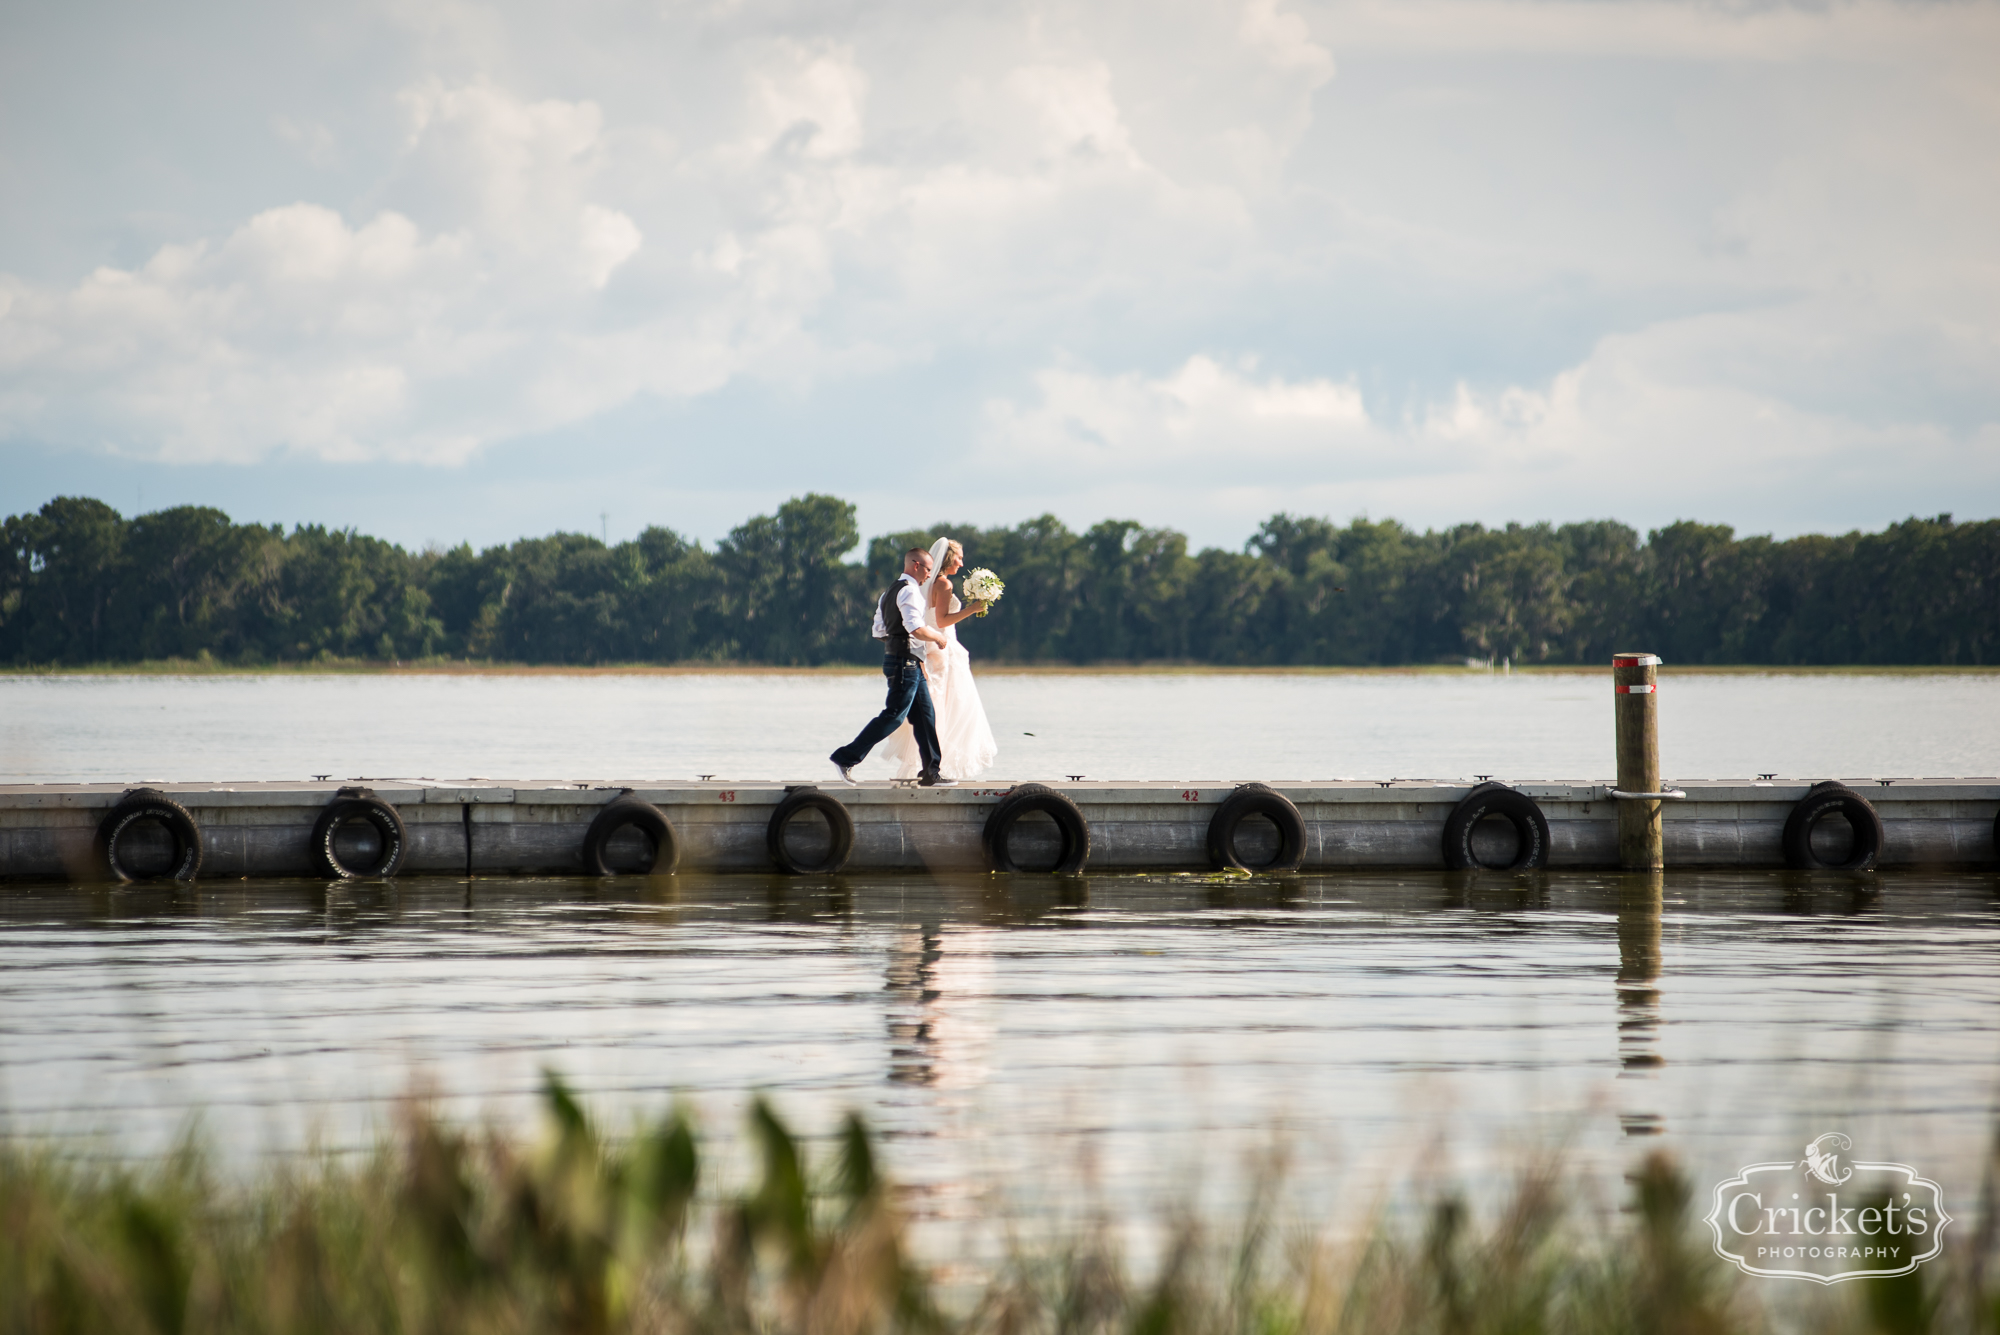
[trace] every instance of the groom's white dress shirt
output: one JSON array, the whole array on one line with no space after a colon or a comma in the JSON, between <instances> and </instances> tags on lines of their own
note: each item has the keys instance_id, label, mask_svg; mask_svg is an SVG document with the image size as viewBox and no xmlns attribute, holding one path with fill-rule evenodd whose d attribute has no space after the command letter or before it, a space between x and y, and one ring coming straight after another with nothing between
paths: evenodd
<instances>
[{"instance_id":1,"label":"groom's white dress shirt","mask_svg":"<svg viewBox=\"0 0 2000 1335\"><path fill-rule=\"evenodd\" d=\"M912 632L924 628L927 623L920 584L906 572L902 576L896 595L896 604L901 614L905 630ZM879 640L887 640L888 630L884 621L880 602L878 598L872 625L872 636Z\"/></svg>"}]
</instances>

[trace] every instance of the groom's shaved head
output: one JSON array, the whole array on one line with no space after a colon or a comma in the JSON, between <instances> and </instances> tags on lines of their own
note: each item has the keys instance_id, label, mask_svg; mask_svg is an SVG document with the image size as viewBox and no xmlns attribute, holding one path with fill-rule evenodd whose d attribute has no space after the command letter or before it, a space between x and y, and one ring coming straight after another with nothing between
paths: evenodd
<instances>
[{"instance_id":1,"label":"groom's shaved head","mask_svg":"<svg viewBox=\"0 0 2000 1335\"><path fill-rule=\"evenodd\" d=\"M923 547L913 547L906 550L905 557L906 563L913 557L920 555L928 557L929 553L927 548Z\"/></svg>"}]
</instances>

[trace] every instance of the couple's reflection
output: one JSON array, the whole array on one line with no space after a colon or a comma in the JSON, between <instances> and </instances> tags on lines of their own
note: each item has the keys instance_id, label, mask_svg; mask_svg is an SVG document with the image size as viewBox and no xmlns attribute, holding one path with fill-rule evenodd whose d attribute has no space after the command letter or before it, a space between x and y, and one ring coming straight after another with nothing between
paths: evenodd
<instances>
[{"instance_id":1,"label":"couple's reflection","mask_svg":"<svg viewBox=\"0 0 2000 1335\"><path fill-rule=\"evenodd\" d=\"M984 928L956 927L948 930L930 924L900 929L891 940L886 965L888 1061L890 1081L904 1085L957 1090L974 1088L984 1081L991 1033L992 933Z\"/></svg>"},{"instance_id":2,"label":"couple's reflection","mask_svg":"<svg viewBox=\"0 0 2000 1335\"><path fill-rule=\"evenodd\" d=\"M913 1221L928 1227L972 1223L981 1217L979 1185L966 1172L975 1156L968 1147L981 1136L980 1096L989 1076L989 1050L994 1033L994 931L983 927L912 925L898 928L890 939L885 966L885 1004L888 1080L914 1094L898 1135L901 1201Z\"/></svg>"}]
</instances>

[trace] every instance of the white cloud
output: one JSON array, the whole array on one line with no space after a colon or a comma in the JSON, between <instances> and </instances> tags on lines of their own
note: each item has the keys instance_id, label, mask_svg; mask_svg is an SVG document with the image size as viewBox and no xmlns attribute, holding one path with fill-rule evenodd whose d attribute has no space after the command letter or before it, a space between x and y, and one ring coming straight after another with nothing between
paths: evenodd
<instances>
[{"instance_id":1,"label":"white cloud","mask_svg":"<svg viewBox=\"0 0 2000 1335\"><path fill-rule=\"evenodd\" d=\"M832 47L814 50L793 42L780 43L775 58L750 76L749 134L744 148L750 156L767 154L787 146L807 159L828 160L850 156L862 147L868 79L855 62L852 48Z\"/></svg>"},{"instance_id":2,"label":"white cloud","mask_svg":"<svg viewBox=\"0 0 2000 1335\"><path fill-rule=\"evenodd\" d=\"M875 84L913 71L854 40L750 34L720 44L721 98L675 124L611 127L599 101L525 96L485 75L458 84L433 76L396 91L405 135L366 212L303 202L262 210L217 240L165 247L137 269L103 272L68 290L23 284L0 340L0 432L91 443L165 459L250 461L276 452L457 462L493 441L586 418L640 394L699 395L746 373L801 384L929 358L971 319L1034 338L1037 325L1081 316L1107 293L1144 291L1160 264L1210 271L1253 230L1237 178L1251 159L1267 178L1309 118L1309 97L1332 67L1301 17L1272 0L1218 5L1196 1L1171 14L1186 30L1159 40L1149 15L1052 29L1021 13L983 24L974 50L951 50L962 34L917 31L915 66L956 59L941 131L933 108L898 100L883 127L870 123ZM1127 67L1128 92L1170 159L1180 126L1212 125L1230 162L1217 180L1191 159L1163 171L1135 143L1110 55L1147 46ZM1161 107L1144 86L1162 55L1206 81L1208 108ZM427 43L453 32L490 62L495 29L447 18L422 25ZM291 140L333 143L332 132L287 115L276 122ZM702 59L698 37L669 61Z\"/></svg>"},{"instance_id":3,"label":"white cloud","mask_svg":"<svg viewBox=\"0 0 2000 1335\"><path fill-rule=\"evenodd\" d=\"M1015 69L1004 81L1005 89L1019 99L1039 131L1036 148L1042 160L1057 160L1075 154L1113 159L1128 167L1141 165L1110 89L1110 70L1101 60L1078 64L1042 64Z\"/></svg>"},{"instance_id":4,"label":"white cloud","mask_svg":"<svg viewBox=\"0 0 2000 1335\"><path fill-rule=\"evenodd\" d=\"M1950 509L1956 496L1990 494L2000 487L2000 422L1953 426L1927 414L1873 421L1799 405L1782 350L1759 364L1741 353L1809 338L1826 311L1802 307L1678 320L1603 339L1586 359L1539 384L1481 390L1462 382L1438 399L1404 406L1370 404L1353 384L1259 374L1252 358L1230 362L1198 354L1164 375L1106 374L1069 364L1045 368L1027 399L998 398L986 404L986 451L1015 461L1015 495L1046 494L1050 479L1062 479L1079 514L1154 515L1193 494L1208 512L1194 527L1244 529L1275 511L1392 514L1420 524L1609 516L1649 525L1693 515L1755 524L1758 515L1809 513L1845 492L1876 489L1903 513L1924 509L1911 487L1944 471L1958 484L1932 508Z\"/></svg>"},{"instance_id":5,"label":"white cloud","mask_svg":"<svg viewBox=\"0 0 2000 1335\"><path fill-rule=\"evenodd\" d=\"M554 384L591 384L589 342L566 349L545 334L587 322L609 279L643 247L641 231L631 217L587 199L597 163L602 116L590 104L522 103L488 87L409 93L410 139L401 171L421 205L448 225L427 230L402 212L386 208L358 226L319 204L296 203L260 211L217 244L165 245L136 270L100 269L66 292L17 285L0 333L0 376L34 389L0 399L0 430L76 435L126 454L191 462L250 462L284 449L332 459L393 458L456 464L493 439L611 407L632 393L633 382L551 393Z\"/></svg>"},{"instance_id":6,"label":"white cloud","mask_svg":"<svg viewBox=\"0 0 2000 1335\"><path fill-rule=\"evenodd\" d=\"M579 248L590 287L602 290L618 267L639 251L644 240L636 224L621 212L586 203L581 210L579 221L580 243Z\"/></svg>"},{"instance_id":7,"label":"white cloud","mask_svg":"<svg viewBox=\"0 0 2000 1335\"><path fill-rule=\"evenodd\" d=\"M1849 0L1839 5L1682 3L1677 0L1627 0L1611 6L1593 0L1329 0L1314 12L1339 30L1342 45L1357 51L1389 51L1645 57L1712 62L1741 61L1768 64L1834 60L1893 65L1914 57L1954 67L1976 62L2000 40L2000 12L1983 4L1905 4L1890 0Z\"/></svg>"},{"instance_id":8,"label":"white cloud","mask_svg":"<svg viewBox=\"0 0 2000 1335\"><path fill-rule=\"evenodd\" d=\"M402 64L340 105L261 106L245 123L327 179L186 228L118 215L142 246L53 278L0 277L0 435L167 460L252 462L283 453L460 464L521 435L589 424L652 398L681 404L745 382L809 404L841 389L870 415L842 466L866 473L883 449L985 440L1049 465L1019 487L1062 495L1189 526L1219 505L1531 512L1544 502L1614 513L1639 496L1696 509L1734 485L1864 507L1965 485L2000 507L1984 454L2000 416L2000 178L1984 168L2000 123L2000 8L1976 5L1733 5L1555 0L1165 0L1150 4L808 7L781 0L668 7L586 0L561 15L505 0L488 10L420 0L395 10ZM761 466L775 493L831 448L803 440ZM850 387L890 375L921 411ZM1866 480L1884 451L1900 451L1899 490Z\"/></svg>"},{"instance_id":9,"label":"white cloud","mask_svg":"<svg viewBox=\"0 0 2000 1335\"><path fill-rule=\"evenodd\" d=\"M1228 365L1198 354L1166 376L1099 375L1077 367L1052 367L1036 375L1037 401L1025 406L1001 398L988 404L989 443L1032 469L1059 467L1069 476L1132 473L1163 468L1208 473L1239 463L1304 463L1377 442L1359 392L1351 385L1316 379L1300 382L1256 376L1254 359Z\"/></svg>"},{"instance_id":10,"label":"white cloud","mask_svg":"<svg viewBox=\"0 0 2000 1335\"><path fill-rule=\"evenodd\" d=\"M313 122L301 122L285 115L274 115L271 120L272 129L279 138L292 145L308 161L317 166L331 166L339 159L339 146L331 129L325 125Z\"/></svg>"}]
</instances>

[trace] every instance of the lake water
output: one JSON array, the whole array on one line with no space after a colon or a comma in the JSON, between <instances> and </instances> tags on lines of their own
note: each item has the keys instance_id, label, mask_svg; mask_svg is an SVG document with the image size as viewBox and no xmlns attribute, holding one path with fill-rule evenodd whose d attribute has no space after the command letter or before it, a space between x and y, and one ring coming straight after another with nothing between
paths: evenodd
<instances>
[{"instance_id":1,"label":"lake water","mask_svg":"<svg viewBox=\"0 0 2000 1335\"><path fill-rule=\"evenodd\" d=\"M881 706L879 673L806 674L447 676L0 677L0 777L9 782L302 779L314 774L365 777L623 779L832 777L826 757ZM1508 778L1610 778L1613 770L1609 673L1457 674L987 674L979 683L1001 748L995 778L1449 778L1489 772ZM1990 775L2000 771L2000 675L1674 675L1666 669L1660 701L1662 764L1668 778ZM889 762L871 757L863 777L888 777Z\"/></svg>"},{"instance_id":2,"label":"lake water","mask_svg":"<svg viewBox=\"0 0 2000 1335\"><path fill-rule=\"evenodd\" d=\"M1276 1138L1290 1147L1294 1190L1324 1202L1424 1173L1484 1174L1515 1150L1560 1141L1610 1179L1640 1149L1669 1145L1705 1175L1799 1153L1823 1129L1852 1135L1857 1156L1915 1163L1971 1212L2000 1087L2000 874L1897 872L1856 879L1772 873L1551 873L1526 879L1376 872L1228 882L1181 876L1018 878L684 876L629 884L547 879L407 880L388 887L211 881L190 889L0 885L0 1122L10 1133L96 1134L115 1153L161 1148L198 1113L228 1157L367 1140L412 1082L430 1084L457 1113L526 1119L543 1068L563 1071L613 1124L684 1096L715 1132L734 1130L749 1091L764 1089L805 1130L823 1133L850 1106L871 1116L926 1219L969 1215L985 1193L1100 1191L1132 1202L1242 1179L1241 1164ZM867 677L19 678L0 682L8 779L296 778L306 774L618 777L803 774L876 705ZM1608 775L1610 698L1603 676L991 677L984 683L1009 774L1587 777ZM2000 751L2000 677L1698 677L1669 681L1662 740L1672 777L1993 774Z\"/></svg>"},{"instance_id":3,"label":"lake water","mask_svg":"<svg viewBox=\"0 0 2000 1335\"><path fill-rule=\"evenodd\" d=\"M1114 1200L1157 1200L1199 1175L1224 1179L1279 1133L1294 1151L1294 1189L1321 1200L1420 1170L1477 1174L1512 1150L1566 1140L1573 1157L1611 1169L1637 1149L1669 1144L1706 1173L1793 1155L1820 1130L1845 1130L1869 1157L1914 1162L1970 1200L1993 1122L2000 1021L2000 877L1901 873L1861 882L1773 874L1674 873L1656 901L1644 877L1570 873L1525 880L1376 873L1222 885L1184 877L1089 877L1081 890L1044 879L682 877L610 891L576 880L407 881L389 889L230 882L195 889L15 887L0 893L0 1095L11 1131L99 1132L120 1153L163 1148L197 1111L228 1155L365 1141L414 1080L430 1082L459 1114L527 1120L542 1069L563 1071L613 1124L685 1096L713 1131L738 1127L746 1092L763 1088L804 1129L827 1132L843 1108L863 1108L886 1136L888 1159L936 1216L966 1210L981 1190L1050 1191L1088 1165Z\"/></svg>"}]
</instances>

